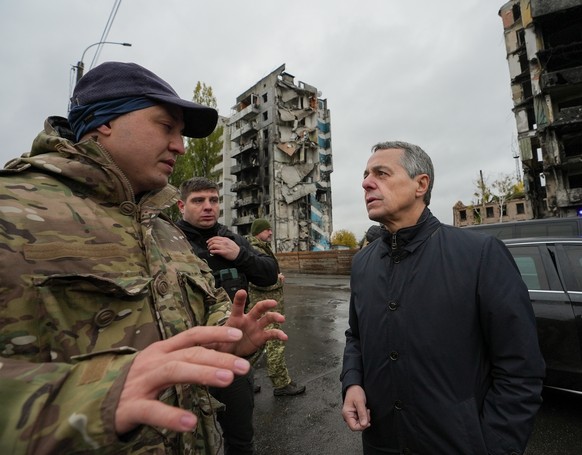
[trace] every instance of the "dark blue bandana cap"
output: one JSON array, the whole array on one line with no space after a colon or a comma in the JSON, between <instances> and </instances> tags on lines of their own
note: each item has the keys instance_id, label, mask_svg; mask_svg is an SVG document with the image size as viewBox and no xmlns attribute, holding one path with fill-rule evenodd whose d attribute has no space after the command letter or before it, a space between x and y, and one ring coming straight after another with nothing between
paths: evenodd
<instances>
[{"instance_id":1,"label":"dark blue bandana cap","mask_svg":"<svg viewBox=\"0 0 582 455\"><path fill-rule=\"evenodd\" d=\"M206 137L212 133L217 123L218 113L215 109L189 101L181 99L170 85L154 73L134 63L105 62L88 71L79 81L75 87L71 100L71 113L78 107L88 110L92 104L111 101L115 104L117 100L145 98L152 101L156 104L166 104L177 106L182 110L184 121L183 136L198 138ZM84 123L93 123L89 113L81 116L76 112L74 121L81 118Z\"/></svg>"},{"instance_id":2,"label":"dark blue bandana cap","mask_svg":"<svg viewBox=\"0 0 582 455\"><path fill-rule=\"evenodd\" d=\"M124 114L156 105L156 102L145 97L127 97L96 102L85 106L80 105L72 108L69 113L68 117L70 125L78 142L85 134L110 121Z\"/></svg>"}]
</instances>

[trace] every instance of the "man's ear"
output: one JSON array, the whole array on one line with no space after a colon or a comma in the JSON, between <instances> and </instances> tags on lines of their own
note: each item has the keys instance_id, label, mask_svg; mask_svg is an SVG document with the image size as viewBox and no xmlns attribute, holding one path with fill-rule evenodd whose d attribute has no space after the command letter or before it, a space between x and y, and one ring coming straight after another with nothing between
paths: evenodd
<instances>
[{"instance_id":1,"label":"man's ear","mask_svg":"<svg viewBox=\"0 0 582 455\"><path fill-rule=\"evenodd\" d=\"M184 204L185 203L181 200L178 200L177 203L177 205L181 213L183 214Z\"/></svg>"},{"instance_id":2,"label":"man's ear","mask_svg":"<svg viewBox=\"0 0 582 455\"><path fill-rule=\"evenodd\" d=\"M417 197L424 197L424 196L428 190L429 186L430 180L429 176L426 174L420 174L415 177L416 180L418 185L416 192Z\"/></svg>"},{"instance_id":3,"label":"man's ear","mask_svg":"<svg viewBox=\"0 0 582 455\"><path fill-rule=\"evenodd\" d=\"M111 133L112 128L109 122L106 123L96 128L97 131L101 134L105 136L109 136Z\"/></svg>"}]
</instances>

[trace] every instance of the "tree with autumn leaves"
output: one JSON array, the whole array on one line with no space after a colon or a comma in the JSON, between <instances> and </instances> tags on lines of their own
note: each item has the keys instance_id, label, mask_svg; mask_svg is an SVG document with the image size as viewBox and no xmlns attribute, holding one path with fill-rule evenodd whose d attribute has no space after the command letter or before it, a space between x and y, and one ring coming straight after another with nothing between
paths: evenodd
<instances>
[{"instance_id":1,"label":"tree with autumn leaves","mask_svg":"<svg viewBox=\"0 0 582 455\"><path fill-rule=\"evenodd\" d=\"M331 239L331 244L334 246L341 246L346 247L352 249L358 247L358 243L354 234L348 230L343 229L333 232Z\"/></svg>"}]
</instances>

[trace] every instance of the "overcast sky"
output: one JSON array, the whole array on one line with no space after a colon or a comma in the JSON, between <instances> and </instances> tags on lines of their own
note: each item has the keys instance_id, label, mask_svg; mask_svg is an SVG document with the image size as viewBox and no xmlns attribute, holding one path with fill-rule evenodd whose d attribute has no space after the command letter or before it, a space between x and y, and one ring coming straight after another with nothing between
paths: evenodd
<instances>
[{"instance_id":1,"label":"overcast sky","mask_svg":"<svg viewBox=\"0 0 582 455\"><path fill-rule=\"evenodd\" d=\"M370 223L363 203L362 175L372 145L383 140L402 140L419 144L433 159L436 175L430 209L442 221L452 225L452 206L458 201L471 202L480 170L492 181L504 174L516 174L514 155L516 136L502 24L497 12L504 2L473 0L428 0L406 1L384 0L296 0L290 3L271 0L230 1L154 0L122 0L106 40L132 43L132 47L104 45L98 63L110 60L137 62L168 81L183 98L191 99L197 80L213 87L220 114L228 117L238 95L285 62L287 72L320 90L331 111L332 145L334 169L332 175L333 229L350 229L360 240ZM27 151L48 115L66 115L74 66L88 46L100 41L115 2L102 0L0 0L0 110L2 134L0 164ZM88 70L93 58L94 47L86 52L84 62Z\"/></svg>"}]
</instances>

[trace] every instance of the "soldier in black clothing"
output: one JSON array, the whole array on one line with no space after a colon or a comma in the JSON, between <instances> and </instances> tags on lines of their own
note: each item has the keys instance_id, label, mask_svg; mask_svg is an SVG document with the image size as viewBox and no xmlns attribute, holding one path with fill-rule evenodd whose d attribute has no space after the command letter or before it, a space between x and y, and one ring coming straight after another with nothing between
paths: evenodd
<instances>
[{"instance_id":1,"label":"soldier in black clothing","mask_svg":"<svg viewBox=\"0 0 582 455\"><path fill-rule=\"evenodd\" d=\"M270 256L256 252L245 238L233 232L217 221L220 212L218 184L204 177L195 177L182 183L180 190L181 200L177 203L183 218L177 224L186 235L196 254L207 261L213 272L216 282L216 287L223 287L232 300L236 292L241 290L248 291L248 281L259 286L269 286L277 283L278 269L276 261ZM246 375L235 378L231 386L221 389L211 389L213 396L226 405L226 409L217 416L222 428L225 444L225 455L254 454L252 417L254 404L254 390L252 371Z\"/></svg>"}]
</instances>

